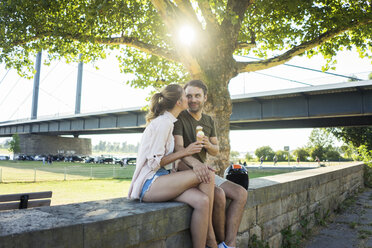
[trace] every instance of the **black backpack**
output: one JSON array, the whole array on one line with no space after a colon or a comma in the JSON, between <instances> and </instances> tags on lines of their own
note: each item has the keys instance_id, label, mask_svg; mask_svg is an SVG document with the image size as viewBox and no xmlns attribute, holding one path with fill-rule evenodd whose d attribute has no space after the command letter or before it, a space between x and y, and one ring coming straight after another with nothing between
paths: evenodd
<instances>
[{"instance_id":1,"label":"black backpack","mask_svg":"<svg viewBox=\"0 0 372 248\"><path fill-rule=\"evenodd\" d=\"M245 167L241 165L233 164L234 165L230 165L225 171L225 178L228 180L240 185L246 189L248 190L249 182L249 177L248 172L245 168Z\"/></svg>"}]
</instances>

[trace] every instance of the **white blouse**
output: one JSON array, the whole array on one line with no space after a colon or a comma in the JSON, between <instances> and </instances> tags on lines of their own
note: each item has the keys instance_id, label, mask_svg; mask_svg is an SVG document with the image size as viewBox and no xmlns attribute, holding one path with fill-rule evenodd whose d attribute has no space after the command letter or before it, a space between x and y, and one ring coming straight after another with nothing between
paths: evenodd
<instances>
[{"instance_id":1,"label":"white blouse","mask_svg":"<svg viewBox=\"0 0 372 248\"><path fill-rule=\"evenodd\" d=\"M135 199L139 199L142 188L146 180L152 178L160 167L160 162L163 157L173 152L174 148L174 138L172 132L173 132L174 124L177 120L170 112L166 111L161 115L152 120L145 130L142 137L137 157L136 167L128 193L128 198ZM167 169L170 165L166 165Z\"/></svg>"}]
</instances>

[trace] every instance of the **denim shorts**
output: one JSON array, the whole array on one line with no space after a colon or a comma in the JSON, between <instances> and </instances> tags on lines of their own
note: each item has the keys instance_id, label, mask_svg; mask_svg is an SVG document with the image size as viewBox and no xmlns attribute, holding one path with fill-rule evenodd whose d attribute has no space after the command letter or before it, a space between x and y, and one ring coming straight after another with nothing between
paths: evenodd
<instances>
[{"instance_id":1,"label":"denim shorts","mask_svg":"<svg viewBox=\"0 0 372 248\"><path fill-rule=\"evenodd\" d=\"M152 178L146 180L143 187L141 192L140 195L140 200L142 203L142 199L147 191L148 191L150 187L153 182L157 177L169 174L169 171L162 167L162 168L159 169Z\"/></svg>"}]
</instances>

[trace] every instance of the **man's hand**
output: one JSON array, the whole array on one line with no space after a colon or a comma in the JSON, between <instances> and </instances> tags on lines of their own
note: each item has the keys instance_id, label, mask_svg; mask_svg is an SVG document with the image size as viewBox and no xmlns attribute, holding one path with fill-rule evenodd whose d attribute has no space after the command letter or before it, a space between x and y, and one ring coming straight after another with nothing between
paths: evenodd
<instances>
[{"instance_id":1,"label":"man's hand","mask_svg":"<svg viewBox=\"0 0 372 248\"><path fill-rule=\"evenodd\" d=\"M185 151L187 155L188 156L192 155L196 153L199 153L203 147L202 142L195 142L193 143L192 143L185 148Z\"/></svg>"},{"instance_id":2,"label":"man's hand","mask_svg":"<svg viewBox=\"0 0 372 248\"><path fill-rule=\"evenodd\" d=\"M206 148L207 150L210 149L212 147L212 143L211 145L209 137L205 136L203 136L203 141L202 139L203 147Z\"/></svg>"},{"instance_id":3,"label":"man's hand","mask_svg":"<svg viewBox=\"0 0 372 248\"><path fill-rule=\"evenodd\" d=\"M198 178L200 182L206 183L210 183L211 180L209 172L209 167L202 163L197 163L193 164L193 170L196 175Z\"/></svg>"}]
</instances>

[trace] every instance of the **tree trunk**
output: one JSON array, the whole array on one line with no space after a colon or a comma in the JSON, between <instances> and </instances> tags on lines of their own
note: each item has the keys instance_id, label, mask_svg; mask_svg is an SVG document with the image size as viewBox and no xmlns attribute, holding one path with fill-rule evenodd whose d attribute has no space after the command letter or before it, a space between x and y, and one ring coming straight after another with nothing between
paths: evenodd
<instances>
[{"instance_id":1,"label":"tree trunk","mask_svg":"<svg viewBox=\"0 0 372 248\"><path fill-rule=\"evenodd\" d=\"M225 169L230 163L230 145L229 136L230 126L229 122L232 111L232 105L229 91L228 90L228 84L231 78L235 77L235 70L232 71L225 59L224 63L214 63L212 57L207 65L207 66L203 68L202 73L195 77L202 80L208 87L208 99L204 109L205 113L210 115L214 119L216 128L217 136L219 144L219 154L216 156L208 156L208 159L207 163L213 167L218 175L223 175Z\"/></svg>"}]
</instances>

